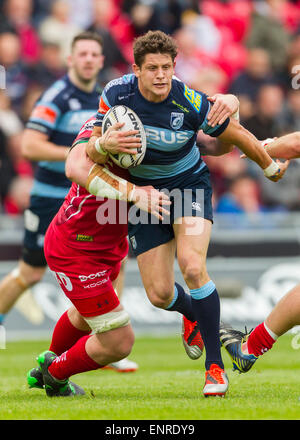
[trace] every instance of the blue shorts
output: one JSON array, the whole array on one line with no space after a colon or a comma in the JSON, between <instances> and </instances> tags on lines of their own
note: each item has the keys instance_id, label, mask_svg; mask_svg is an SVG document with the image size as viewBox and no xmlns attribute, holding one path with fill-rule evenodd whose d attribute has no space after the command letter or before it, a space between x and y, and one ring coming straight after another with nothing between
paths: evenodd
<instances>
[{"instance_id":1,"label":"blue shorts","mask_svg":"<svg viewBox=\"0 0 300 440\"><path fill-rule=\"evenodd\" d=\"M174 238L173 224L176 219L182 217L199 217L213 221L212 196L212 190L209 171L206 166L201 172L192 174L182 182L180 182L179 188L171 189L154 185L157 189L162 190L168 194L172 203L170 207L170 217L160 221L146 213L139 211L134 211L134 207L129 212L129 223L128 227L129 235L129 240L134 255L137 256L151 249L168 242Z\"/></svg>"},{"instance_id":2,"label":"blue shorts","mask_svg":"<svg viewBox=\"0 0 300 440\"><path fill-rule=\"evenodd\" d=\"M47 266L43 248L44 242L44 237L49 225L64 201L64 199L60 199L45 197L31 196L29 208L25 211L24 216L25 231L23 244L22 257L23 261L32 266L38 267Z\"/></svg>"}]
</instances>

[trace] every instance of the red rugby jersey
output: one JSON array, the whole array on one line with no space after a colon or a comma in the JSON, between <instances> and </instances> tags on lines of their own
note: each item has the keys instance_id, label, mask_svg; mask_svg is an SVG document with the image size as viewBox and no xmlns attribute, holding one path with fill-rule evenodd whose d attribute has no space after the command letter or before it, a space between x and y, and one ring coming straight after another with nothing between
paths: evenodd
<instances>
[{"instance_id":1,"label":"red rugby jersey","mask_svg":"<svg viewBox=\"0 0 300 440\"><path fill-rule=\"evenodd\" d=\"M127 202L103 198L98 198L90 194L85 188L73 183L69 192L63 204L51 224L59 238L64 241L67 240L67 245L73 248L95 252L103 251L106 258L113 258L114 254L119 259L126 256L128 251L127 237L128 229L127 221L128 219L128 206ZM95 117L91 117L83 126L74 142L75 145L81 142L86 142L91 134ZM128 179L130 173L110 162L108 166L111 171L121 177Z\"/></svg>"}]
</instances>

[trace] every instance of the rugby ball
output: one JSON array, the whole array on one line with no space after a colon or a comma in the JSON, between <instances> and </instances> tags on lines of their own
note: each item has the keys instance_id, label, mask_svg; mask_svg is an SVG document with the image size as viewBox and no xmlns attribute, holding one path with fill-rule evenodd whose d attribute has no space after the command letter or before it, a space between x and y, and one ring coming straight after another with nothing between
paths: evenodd
<instances>
[{"instance_id":1,"label":"rugby ball","mask_svg":"<svg viewBox=\"0 0 300 440\"><path fill-rule=\"evenodd\" d=\"M126 106L122 105L118 105L113 107L105 114L102 125L102 133L104 134L110 126L118 122L124 123L124 126L120 130L122 131L137 130L140 132L135 136L141 138L141 146L134 155L126 153L119 153L115 154L109 153L109 155L114 163L121 167L126 169L138 166L142 161L145 155L146 149L146 135L144 127L140 119L136 113L131 109Z\"/></svg>"}]
</instances>

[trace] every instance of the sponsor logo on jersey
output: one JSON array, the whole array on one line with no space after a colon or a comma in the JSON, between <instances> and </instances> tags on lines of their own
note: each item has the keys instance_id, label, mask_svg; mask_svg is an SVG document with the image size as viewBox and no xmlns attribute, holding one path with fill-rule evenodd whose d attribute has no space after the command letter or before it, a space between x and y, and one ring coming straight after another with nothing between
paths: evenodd
<instances>
[{"instance_id":1,"label":"sponsor logo on jersey","mask_svg":"<svg viewBox=\"0 0 300 440\"><path fill-rule=\"evenodd\" d=\"M79 110L83 107L82 106L80 102L77 98L72 98L70 99L69 100L69 108L74 111Z\"/></svg>"},{"instance_id":2,"label":"sponsor logo on jersey","mask_svg":"<svg viewBox=\"0 0 300 440\"><path fill-rule=\"evenodd\" d=\"M106 279L102 279L94 283L92 283L88 285L83 286L85 290L86 289L93 288L97 286L99 286L108 282L109 280L109 278L104 278Z\"/></svg>"},{"instance_id":3,"label":"sponsor logo on jersey","mask_svg":"<svg viewBox=\"0 0 300 440\"><path fill-rule=\"evenodd\" d=\"M176 130L180 129L182 127L184 119L184 113L172 112L171 115L170 120L170 124L173 129Z\"/></svg>"},{"instance_id":4,"label":"sponsor logo on jersey","mask_svg":"<svg viewBox=\"0 0 300 440\"><path fill-rule=\"evenodd\" d=\"M118 100L120 101L124 99L128 98L135 95L135 92L131 92L133 93L129 93L127 94L122 96L118 96Z\"/></svg>"},{"instance_id":5,"label":"sponsor logo on jersey","mask_svg":"<svg viewBox=\"0 0 300 440\"><path fill-rule=\"evenodd\" d=\"M93 236L81 234L77 234L76 237L76 241L87 242L92 242L94 240Z\"/></svg>"},{"instance_id":6,"label":"sponsor logo on jersey","mask_svg":"<svg viewBox=\"0 0 300 440\"><path fill-rule=\"evenodd\" d=\"M184 95L186 98L191 104L195 110L199 113L201 108L202 98L200 94L191 89L185 85L184 91Z\"/></svg>"},{"instance_id":7,"label":"sponsor logo on jersey","mask_svg":"<svg viewBox=\"0 0 300 440\"><path fill-rule=\"evenodd\" d=\"M103 270L93 274L85 275L79 275L78 277L81 282L85 282L89 280L92 280L103 277L106 274L107 270Z\"/></svg>"},{"instance_id":8,"label":"sponsor logo on jersey","mask_svg":"<svg viewBox=\"0 0 300 440\"><path fill-rule=\"evenodd\" d=\"M185 107L182 105L178 103L173 99L172 101L172 105L173 104L179 108L186 113L189 113L189 110Z\"/></svg>"},{"instance_id":9,"label":"sponsor logo on jersey","mask_svg":"<svg viewBox=\"0 0 300 440\"><path fill-rule=\"evenodd\" d=\"M151 142L151 141L160 143L165 144L185 144L190 138L189 132L185 131L176 132L169 130L158 129L151 127L145 127L147 139Z\"/></svg>"}]
</instances>

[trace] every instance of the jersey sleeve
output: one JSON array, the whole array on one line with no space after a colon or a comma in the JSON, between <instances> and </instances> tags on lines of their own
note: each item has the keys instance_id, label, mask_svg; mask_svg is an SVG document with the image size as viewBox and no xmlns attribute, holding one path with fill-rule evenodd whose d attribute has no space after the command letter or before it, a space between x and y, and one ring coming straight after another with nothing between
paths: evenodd
<instances>
[{"instance_id":1,"label":"jersey sleeve","mask_svg":"<svg viewBox=\"0 0 300 440\"><path fill-rule=\"evenodd\" d=\"M192 107L197 116L197 130L202 130L204 133L213 137L216 137L222 134L227 127L229 123L229 117L223 124L212 127L208 124L207 116L211 108L211 103L207 100L208 96L204 93L194 90L190 88L184 84L184 95L187 101L189 101L190 106Z\"/></svg>"},{"instance_id":2,"label":"jersey sleeve","mask_svg":"<svg viewBox=\"0 0 300 440\"><path fill-rule=\"evenodd\" d=\"M204 118L199 128L201 130L206 134L211 136L212 137L217 137L221 135L225 130L229 124L230 118L227 118L221 125L217 124L217 125L213 127L208 124L207 116L212 106L210 102L208 101L206 96L206 100L208 104L208 109Z\"/></svg>"},{"instance_id":3,"label":"jersey sleeve","mask_svg":"<svg viewBox=\"0 0 300 440\"><path fill-rule=\"evenodd\" d=\"M50 136L52 132L55 128L60 117L62 112L62 105L65 100L59 99L61 93L65 87L65 82L61 80L55 83L48 89L41 96L36 103L34 107L25 128L33 129L46 134Z\"/></svg>"},{"instance_id":4,"label":"jersey sleeve","mask_svg":"<svg viewBox=\"0 0 300 440\"><path fill-rule=\"evenodd\" d=\"M54 129L55 129L57 121L61 114L61 111L58 106L51 102L38 101L34 107L29 119L25 127L47 134L49 137Z\"/></svg>"}]
</instances>

